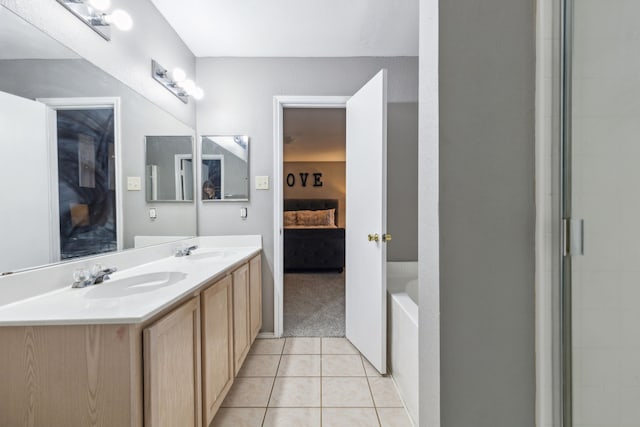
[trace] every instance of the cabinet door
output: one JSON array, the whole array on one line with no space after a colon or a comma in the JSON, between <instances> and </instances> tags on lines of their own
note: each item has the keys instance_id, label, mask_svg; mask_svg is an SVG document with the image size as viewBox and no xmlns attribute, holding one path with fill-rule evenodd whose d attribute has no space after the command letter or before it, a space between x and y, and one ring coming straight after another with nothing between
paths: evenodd
<instances>
[{"instance_id":1,"label":"cabinet door","mask_svg":"<svg viewBox=\"0 0 640 427\"><path fill-rule=\"evenodd\" d=\"M260 330L262 323L262 309L261 286L261 256L257 255L249 261L250 291L250 319L251 341L252 343L254 341Z\"/></svg>"},{"instance_id":2,"label":"cabinet door","mask_svg":"<svg viewBox=\"0 0 640 427\"><path fill-rule=\"evenodd\" d=\"M152 325L144 330L144 374L145 426L150 427L195 426L202 427L200 360L200 306L199 297L195 297L168 314Z\"/></svg>"},{"instance_id":3,"label":"cabinet door","mask_svg":"<svg viewBox=\"0 0 640 427\"><path fill-rule=\"evenodd\" d=\"M232 298L232 276L226 276L201 293L202 310L202 357L203 379L203 400L205 425L209 425L232 384L234 377Z\"/></svg>"},{"instance_id":4,"label":"cabinet door","mask_svg":"<svg viewBox=\"0 0 640 427\"><path fill-rule=\"evenodd\" d=\"M247 354L250 346L249 291L249 272L248 265L245 264L233 272L233 305L234 347L235 373L238 373Z\"/></svg>"}]
</instances>

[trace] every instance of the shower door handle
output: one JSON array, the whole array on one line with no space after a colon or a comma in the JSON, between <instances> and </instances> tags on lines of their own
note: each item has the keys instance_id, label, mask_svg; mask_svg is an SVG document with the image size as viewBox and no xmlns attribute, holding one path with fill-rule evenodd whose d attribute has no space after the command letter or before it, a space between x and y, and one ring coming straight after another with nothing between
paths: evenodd
<instances>
[{"instance_id":1,"label":"shower door handle","mask_svg":"<svg viewBox=\"0 0 640 427\"><path fill-rule=\"evenodd\" d=\"M562 243L564 256L579 256L584 255L584 219L575 219L567 218L562 220L562 231L563 241Z\"/></svg>"}]
</instances>

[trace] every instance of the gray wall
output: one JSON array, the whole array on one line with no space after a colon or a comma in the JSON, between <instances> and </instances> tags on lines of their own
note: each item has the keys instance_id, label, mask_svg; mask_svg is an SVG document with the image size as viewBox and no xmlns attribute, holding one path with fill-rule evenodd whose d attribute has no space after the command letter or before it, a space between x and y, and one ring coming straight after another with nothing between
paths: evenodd
<instances>
[{"instance_id":1,"label":"gray wall","mask_svg":"<svg viewBox=\"0 0 640 427\"><path fill-rule=\"evenodd\" d=\"M534 268L534 93L535 51L534 26L535 2L527 0L448 0L439 2L440 140L439 144L440 216L441 414L443 427L526 427L535 425Z\"/></svg>"},{"instance_id":2,"label":"gray wall","mask_svg":"<svg viewBox=\"0 0 640 427\"><path fill-rule=\"evenodd\" d=\"M388 96L389 103L417 103L417 83L418 67L417 58L205 58L197 60L197 80L208 95L199 103L197 113L197 127L200 134L224 135L247 134L251 137L250 160L250 201L246 203L208 203L201 207L199 214L199 235L263 234L264 259L263 264L263 331L273 331L273 191L254 190L253 184L255 175L266 175L273 178L273 95L352 95L382 68L389 69ZM239 206L249 206L248 219L242 220L239 216Z\"/></svg>"},{"instance_id":3,"label":"gray wall","mask_svg":"<svg viewBox=\"0 0 640 427\"><path fill-rule=\"evenodd\" d=\"M388 139L387 176L387 219L388 229L394 239L388 244L387 257L388 261L418 261L418 255L418 127L418 103L390 103L388 107L388 125L387 129Z\"/></svg>"}]
</instances>

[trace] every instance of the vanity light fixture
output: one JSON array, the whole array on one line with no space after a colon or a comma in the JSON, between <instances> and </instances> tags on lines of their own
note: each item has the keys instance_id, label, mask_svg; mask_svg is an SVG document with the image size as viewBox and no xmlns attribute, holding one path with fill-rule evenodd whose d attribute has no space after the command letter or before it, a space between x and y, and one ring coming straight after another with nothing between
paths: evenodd
<instances>
[{"instance_id":1,"label":"vanity light fixture","mask_svg":"<svg viewBox=\"0 0 640 427\"><path fill-rule=\"evenodd\" d=\"M133 25L133 21L130 15L124 10L117 9L109 13L108 11L111 6L111 0L56 0L106 40L109 41L111 37L111 24L122 31L129 31Z\"/></svg>"},{"instance_id":2,"label":"vanity light fixture","mask_svg":"<svg viewBox=\"0 0 640 427\"><path fill-rule=\"evenodd\" d=\"M187 78L186 74L181 68L175 68L171 73L154 60L152 60L152 77L182 101L186 104L190 96L197 100L201 100L204 96L204 91L192 80Z\"/></svg>"}]
</instances>

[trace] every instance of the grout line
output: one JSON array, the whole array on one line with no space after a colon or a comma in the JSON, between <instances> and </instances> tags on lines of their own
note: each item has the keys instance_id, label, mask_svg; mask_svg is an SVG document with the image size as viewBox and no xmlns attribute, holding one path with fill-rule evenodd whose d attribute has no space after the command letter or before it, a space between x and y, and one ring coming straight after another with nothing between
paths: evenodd
<instances>
[{"instance_id":1,"label":"grout line","mask_svg":"<svg viewBox=\"0 0 640 427\"><path fill-rule=\"evenodd\" d=\"M376 416L379 426L381 426L382 425L378 411L378 409L371 387L370 381L368 376L365 376L369 390L371 397ZM364 370L366 375L366 369L364 363L364 358L361 353L361 362Z\"/></svg>"},{"instance_id":2,"label":"grout line","mask_svg":"<svg viewBox=\"0 0 640 427\"><path fill-rule=\"evenodd\" d=\"M269 407L270 402L275 386L275 382L282 358L282 352L284 351L284 347L286 344L286 338L281 350L280 356L274 377L272 377L273 379L271 390L268 397L264 415L262 420L261 427L263 427L266 419L266 413Z\"/></svg>"},{"instance_id":3,"label":"grout line","mask_svg":"<svg viewBox=\"0 0 640 427\"><path fill-rule=\"evenodd\" d=\"M319 348L320 356L320 427L322 427L323 423L323 414L322 416L323 410L323 372L322 368L323 356L322 350L323 346L323 339L324 338L320 337L320 350Z\"/></svg>"}]
</instances>

